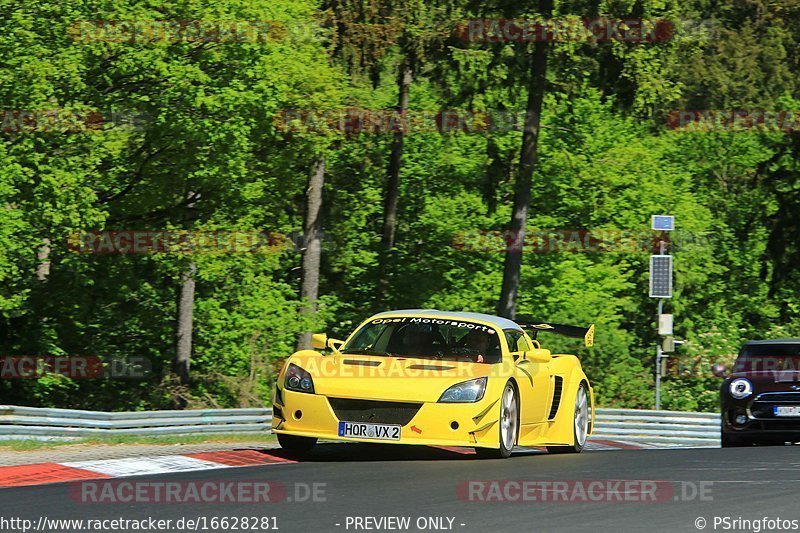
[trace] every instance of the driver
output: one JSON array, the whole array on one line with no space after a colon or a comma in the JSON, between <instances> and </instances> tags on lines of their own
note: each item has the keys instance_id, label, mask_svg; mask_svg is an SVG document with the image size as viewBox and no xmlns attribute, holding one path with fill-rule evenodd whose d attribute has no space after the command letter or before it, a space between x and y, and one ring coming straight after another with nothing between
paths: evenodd
<instances>
[{"instance_id":1,"label":"driver","mask_svg":"<svg viewBox=\"0 0 800 533\"><path fill-rule=\"evenodd\" d=\"M467 333L462 340L463 345L471 351L470 357L474 359L476 363L481 363L485 362L491 343L490 337L487 333L480 331L474 330Z\"/></svg>"}]
</instances>

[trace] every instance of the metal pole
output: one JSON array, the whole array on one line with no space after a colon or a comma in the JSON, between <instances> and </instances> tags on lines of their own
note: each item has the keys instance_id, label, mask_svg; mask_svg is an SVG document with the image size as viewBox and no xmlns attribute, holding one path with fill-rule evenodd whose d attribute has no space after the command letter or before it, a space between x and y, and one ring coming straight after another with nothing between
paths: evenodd
<instances>
[{"instance_id":1,"label":"metal pole","mask_svg":"<svg viewBox=\"0 0 800 533\"><path fill-rule=\"evenodd\" d=\"M663 312L663 299L658 299L658 309L656 318L657 340L656 356L655 391L655 409L660 411L661 403L661 369L662 349L660 341L660 336L658 332L660 316ZM659 251L660 255L664 255L665 251L665 243L663 239L661 239L659 245Z\"/></svg>"},{"instance_id":2,"label":"metal pole","mask_svg":"<svg viewBox=\"0 0 800 533\"><path fill-rule=\"evenodd\" d=\"M661 365L663 354L660 338L659 327L660 317L663 313L663 306L664 302L663 298L658 298L658 309L656 318L657 342L655 362L656 366L655 379L655 409L660 411L661 405ZM662 238L659 242L659 255L665 255L666 241ZM653 229L656 229L655 224Z\"/></svg>"},{"instance_id":3,"label":"metal pole","mask_svg":"<svg viewBox=\"0 0 800 533\"><path fill-rule=\"evenodd\" d=\"M656 367L655 390L655 409L660 411L661 400L660 396L661 376L661 369L662 349L661 344L657 339L656 356ZM658 329L658 322L663 310L663 299L658 299L658 311L656 323Z\"/></svg>"}]
</instances>

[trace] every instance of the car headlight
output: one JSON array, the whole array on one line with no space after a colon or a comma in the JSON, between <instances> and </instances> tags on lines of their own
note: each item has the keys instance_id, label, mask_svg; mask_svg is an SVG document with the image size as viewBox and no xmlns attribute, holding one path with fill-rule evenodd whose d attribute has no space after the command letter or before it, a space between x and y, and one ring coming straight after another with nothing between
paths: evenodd
<instances>
[{"instance_id":1,"label":"car headlight","mask_svg":"<svg viewBox=\"0 0 800 533\"><path fill-rule=\"evenodd\" d=\"M294 364L289 364L286 374L285 381L285 388L292 391L306 393L314 393L313 381L310 374L305 370Z\"/></svg>"},{"instance_id":2,"label":"car headlight","mask_svg":"<svg viewBox=\"0 0 800 533\"><path fill-rule=\"evenodd\" d=\"M447 389L442 395L438 401L442 403L467 403L480 401L483 398L487 381L486 377L476 379L456 384Z\"/></svg>"},{"instance_id":3,"label":"car headlight","mask_svg":"<svg viewBox=\"0 0 800 533\"><path fill-rule=\"evenodd\" d=\"M742 399L747 397L752 394L752 383L748 379L744 378L737 378L730 382L729 391L732 397L736 399Z\"/></svg>"}]
</instances>

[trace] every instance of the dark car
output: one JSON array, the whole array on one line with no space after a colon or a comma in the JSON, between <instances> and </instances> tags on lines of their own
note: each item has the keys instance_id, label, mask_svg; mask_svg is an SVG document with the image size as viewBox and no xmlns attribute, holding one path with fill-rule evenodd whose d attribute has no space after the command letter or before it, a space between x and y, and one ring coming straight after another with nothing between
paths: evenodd
<instances>
[{"instance_id":1,"label":"dark car","mask_svg":"<svg viewBox=\"0 0 800 533\"><path fill-rule=\"evenodd\" d=\"M774 340L750 341L743 346L730 376L724 380L721 392L721 437L722 447L744 446L756 444L765 445L777 445L800 441L800 339L778 339Z\"/></svg>"}]
</instances>

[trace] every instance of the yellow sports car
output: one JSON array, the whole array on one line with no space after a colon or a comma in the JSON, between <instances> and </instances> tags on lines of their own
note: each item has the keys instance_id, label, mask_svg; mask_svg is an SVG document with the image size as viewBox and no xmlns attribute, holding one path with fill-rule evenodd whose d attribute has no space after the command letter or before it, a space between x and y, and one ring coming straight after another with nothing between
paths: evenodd
<instances>
[{"instance_id":1,"label":"yellow sports car","mask_svg":"<svg viewBox=\"0 0 800 533\"><path fill-rule=\"evenodd\" d=\"M583 449L594 418L593 390L575 355L552 354L535 340L538 332L547 331L584 339L587 346L592 346L594 329L533 322L518 322L485 314L431 310L400 310L376 314L361 324L345 342L317 334L312 337L313 350L297 351L286 361L278 377L273 403L273 431L284 449L298 453L310 450L319 439L407 444L474 447L480 456L508 457L515 446L546 446L550 453L578 453Z\"/></svg>"}]
</instances>

